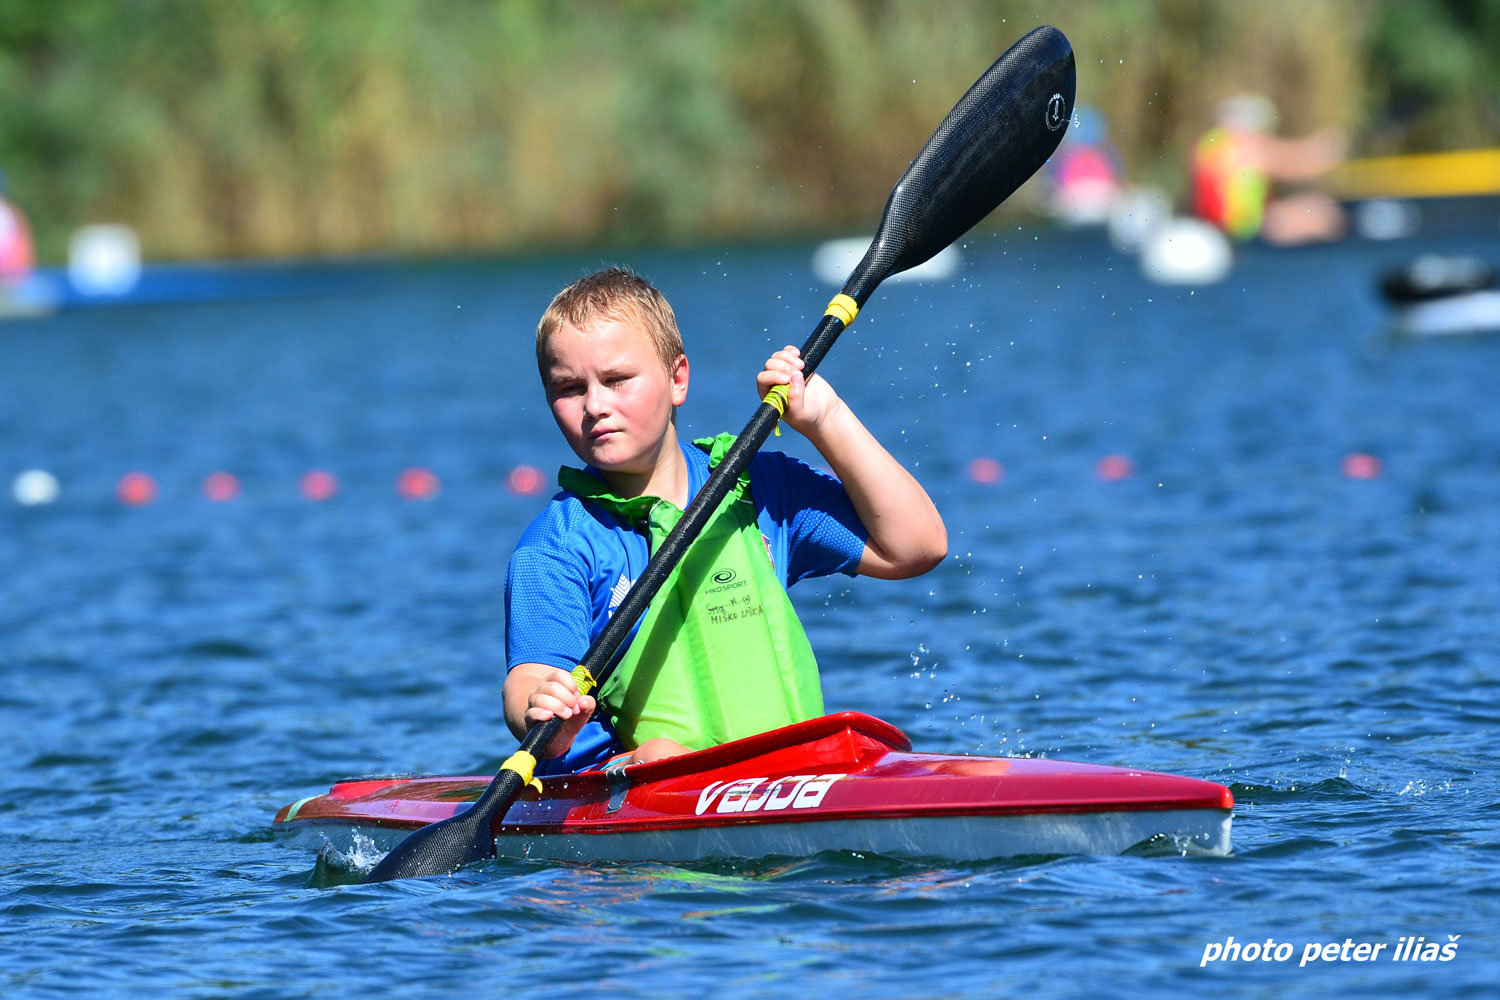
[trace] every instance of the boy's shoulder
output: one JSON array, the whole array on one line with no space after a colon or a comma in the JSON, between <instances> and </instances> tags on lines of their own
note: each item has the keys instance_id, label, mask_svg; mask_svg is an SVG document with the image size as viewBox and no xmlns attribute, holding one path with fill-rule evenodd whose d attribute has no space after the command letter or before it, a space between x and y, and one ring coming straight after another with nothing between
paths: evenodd
<instances>
[{"instance_id":1,"label":"boy's shoulder","mask_svg":"<svg viewBox=\"0 0 1500 1000\"><path fill-rule=\"evenodd\" d=\"M751 460L749 468L753 479L771 482L782 488L798 488L806 485L827 486L842 489L842 485L837 478L827 471L814 467L801 459L786 453L777 451L759 451Z\"/></svg>"},{"instance_id":2,"label":"boy's shoulder","mask_svg":"<svg viewBox=\"0 0 1500 1000\"><path fill-rule=\"evenodd\" d=\"M842 484L832 475L784 452L760 449L750 458L747 469L757 507L779 509L790 504L813 502L822 494L829 492L842 493ZM683 446L689 457L689 461L699 476L705 479L710 471L710 452L714 449L711 441L726 449L731 435L721 435L715 439L696 439L691 447Z\"/></svg>"},{"instance_id":3,"label":"boy's shoulder","mask_svg":"<svg viewBox=\"0 0 1500 1000\"><path fill-rule=\"evenodd\" d=\"M544 548L591 549L601 536L610 535L612 527L603 523L598 513L591 509L578 495L566 490L559 490L551 497L546 505L532 520L522 534L517 544L517 550L540 547Z\"/></svg>"},{"instance_id":4,"label":"boy's shoulder","mask_svg":"<svg viewBox=\"0 0 1500 1000\"><path fill-rule=\"evenodd\" d=\"M831 479L833 478L795 457L780 451L760 449L749 459L748 470L753 476L769 476L782 479L815 476ZM734 439L734 435L725 433L715 437L694 439L690 448L685 442L682 450L687 454L690 464L707 474L710 466L710 456L716 449L726 451Z\"/></svg>"}]
</instances>

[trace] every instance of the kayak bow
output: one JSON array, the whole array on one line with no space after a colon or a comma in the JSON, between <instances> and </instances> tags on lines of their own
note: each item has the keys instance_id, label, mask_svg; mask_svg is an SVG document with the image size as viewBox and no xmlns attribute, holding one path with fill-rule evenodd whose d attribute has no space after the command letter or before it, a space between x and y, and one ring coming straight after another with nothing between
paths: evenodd
<instances>
[{"instance_id":1,"label":"kayak bow","mask_svg":"<svg viewBox=\"0 0 1500 1000\"><path fill-rule=\"evenodd\" d=\"M492 826L497 856L574 862L689 861L727 857L800 856L838 850L970 860L1033 854L1116 854L1151 840L1181 852L1228 854L1233 795L1220 784L1162 773L1036 758L998 758L916 753L901 730L868 715L846 711L690 754L634 766L622 772L589 771L543 779L541 793L528 789ZM273 825L282 833L305 834L348 851L357 832L388 850L415 830L465 812L489 785L490 776L350 779L279 811Z\"/></svg>"}]
</instances>

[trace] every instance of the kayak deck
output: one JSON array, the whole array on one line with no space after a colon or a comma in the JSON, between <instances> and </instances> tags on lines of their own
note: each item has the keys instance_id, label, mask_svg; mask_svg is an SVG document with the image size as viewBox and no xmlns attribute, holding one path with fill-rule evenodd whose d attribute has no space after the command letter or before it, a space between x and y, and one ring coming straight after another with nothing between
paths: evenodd
<instances>
[{"instance_id":1,"label":"kayak deck","mask_svg":"<svg viewBox=\"0 0 1500 1000\"><path fill-rule=\"evenodd\" d=\"M1045 759L976 757L915 753L901 730L861 713L842 712L691 754L631 767L622 774L592 771L543 779L543 792L527 789L493 828L498 856L569 861L689 861L720 857L802 856L830 849L973 860L1030 854L1115 854L1152 839L1169 838L1173 850L1228 854L1232 795L1219 784L1169 774ZM487 776L352 779L280 810L273 823L279 831L320 833L339 848L338 835L359 832L386 849L415 829L466 810L492 780Z\"/></svg>"}]
</instances>

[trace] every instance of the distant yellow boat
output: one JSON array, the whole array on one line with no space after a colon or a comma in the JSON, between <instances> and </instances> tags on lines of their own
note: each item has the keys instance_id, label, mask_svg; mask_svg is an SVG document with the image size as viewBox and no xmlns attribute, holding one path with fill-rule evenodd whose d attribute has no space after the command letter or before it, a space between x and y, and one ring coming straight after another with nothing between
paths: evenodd
<instances>
[{"instance_id":1,"label":"distant yellow boat","mask_svg":"<svg viewBox=\"0 0 1500 1000\"><path fill-rule=\"evenodd\" d=\"M1344 200L1472 196L1500 194L1500 148L1479 149L1360 159L1348 161L1331 171L1325 182L1326 190Z\"/></svg>"}]
</instances>

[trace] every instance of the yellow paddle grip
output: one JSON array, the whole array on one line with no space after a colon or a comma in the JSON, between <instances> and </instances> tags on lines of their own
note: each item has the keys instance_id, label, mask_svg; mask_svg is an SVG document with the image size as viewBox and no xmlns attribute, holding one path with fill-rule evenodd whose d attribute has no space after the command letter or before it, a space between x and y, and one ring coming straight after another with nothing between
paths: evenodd
<instances>
[{"instance_id":1,"label":"yellow paddle grip","mask_svg":"<svg viewBox=\"0 0 1500 1000\"><path fill-rule=\"evenodd\" d=\"M542 783L532 775L538 760L532 755L524 751L517 751L501 765L501 770L509 770L516 773L521 777L523 785L533 787L538 793L542 793Z\"/></svg>"},{"instance_id":2,"label":"yellow paddle grip","mask_svg":"<svg viewBox=\"0 0 1500 1000\"><path fill-rule=\"evenodd\" d=\"M779 424L780 417L784 416L788 395L788 387L784 384L773 386L763 398L763 402L768 403L778 411L778 422L774 429L774 436L780 436L781 432Z\"/></svg>"},{"instance_id":3,"label":"yellow paddle grip","mask_svg":"<svg viewBox=\"0 0 1500 1000\"><path fill-rule=\"evenodd\" d=\"M580 664L573 669L572 675L577 683L579 694L584 695L588 694L599 684L587 667Z\"/></svg>"},{"instance_id":4,"label":"yellow paddle grip","mask_svg":"<svg viewBox=\"0 0 1500 1000\"><path fill-rule=\"evenodd\" d=\"M846 328L852 324L859 311L859 304L851 297L841 293L831 300L826 310L825 315L833 316L839 319Z\"/></svg>"},{"instance_id":5,"label":"yellow paddle grip","mask_svg":"<svg viewBox=\"0 0 1500 1000\"><path fill-rule=\"evenodd\" d=\"M825 311L825 315L838 318L845 328L852 324L859 311L859 304L850 296L840 293L831 300ZM784 417L788 398L788 388L785 384L772 387L763 399L777 410L779 417ZM774 431L775 436L780 436L779 418Z\"/></svg>"}]
</instances>

